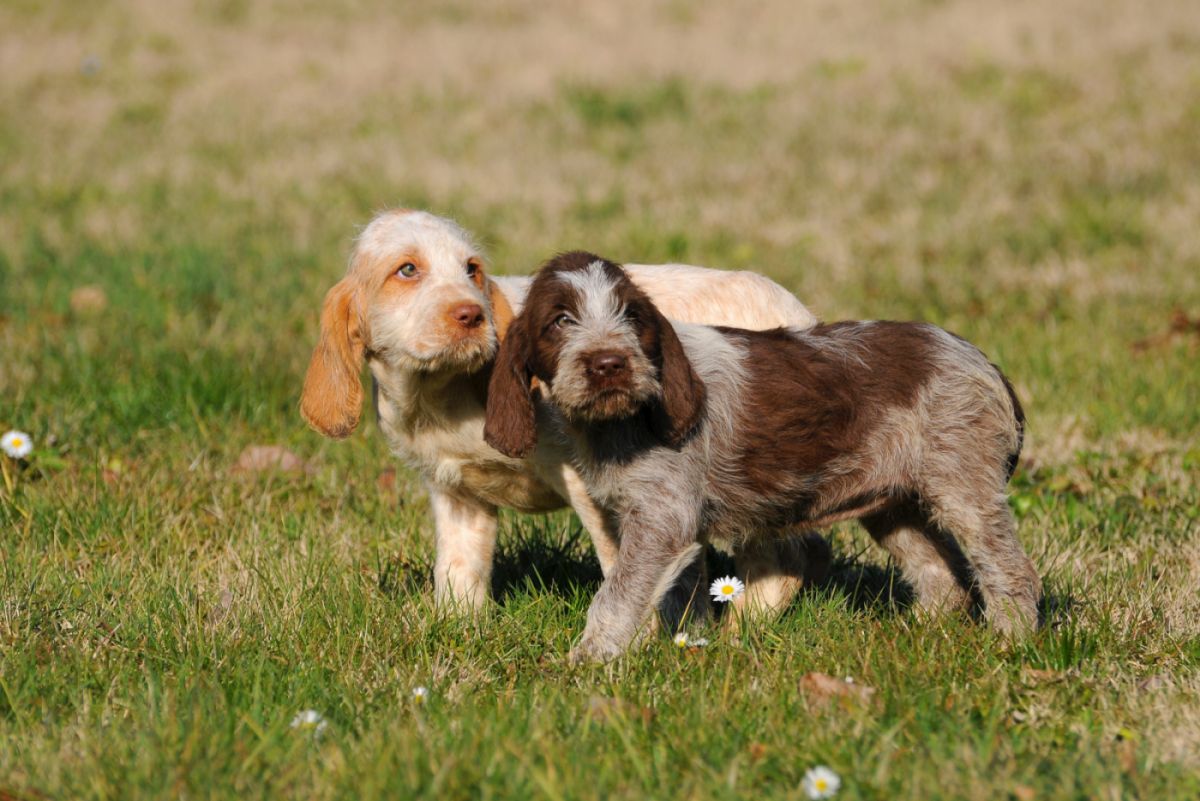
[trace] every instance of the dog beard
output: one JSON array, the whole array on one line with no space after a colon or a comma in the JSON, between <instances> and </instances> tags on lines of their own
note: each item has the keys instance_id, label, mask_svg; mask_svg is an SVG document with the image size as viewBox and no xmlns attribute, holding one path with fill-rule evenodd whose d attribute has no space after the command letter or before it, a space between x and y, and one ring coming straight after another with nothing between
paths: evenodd
<instances>
[{"instance_id":1,"label":"dog beard","mask_svg":"<svg viewBox=\"0 0 1200 801\"><path fill-rule=\"evenodd\" d=\"M437 373L446 371L472 373L482 368L495 356L496 344L492 337L473 335L461 338L429 356L420 356L407 352L399 354L397 361L402 367L419 372Z\"/></svg>"}]
</instances>

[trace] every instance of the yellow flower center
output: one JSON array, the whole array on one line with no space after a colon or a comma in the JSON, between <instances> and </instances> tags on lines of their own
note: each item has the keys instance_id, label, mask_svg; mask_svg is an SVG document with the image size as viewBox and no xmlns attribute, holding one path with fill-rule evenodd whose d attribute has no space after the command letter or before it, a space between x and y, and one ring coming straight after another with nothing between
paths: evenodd
<instances>
[{"instance_id":1,"label":"yellow flower center","mask_svg":"<svg viewBox=\"0 0 1200 801\"><path fill-rule=\"evenodd\" d=\"M726 584L722 588L722 593L726 595L731 595L734 591L734 586Z\"/></svg>"},{"instance_id":2,"label":"yellow flower center","mask_svg":"<svg viewBox=\"0 0 1200 801\"><path fill-rule=\"evenodd\" d=\"M19 438L13 438L11 441L12 447L19 448L23 446L23 440Z\"/></svg>"},{"instance_id":3,"label":"yellow flower center","mask_svg":"<svg viewBox=\"0 0 1200 801\"><path fill-rule=\"evenodd\" d=\"M822 791L826 790L828 788L828 784L826 780L822 778L815 779L815 786L817 790Z\"/></svg>"}]
</instances>

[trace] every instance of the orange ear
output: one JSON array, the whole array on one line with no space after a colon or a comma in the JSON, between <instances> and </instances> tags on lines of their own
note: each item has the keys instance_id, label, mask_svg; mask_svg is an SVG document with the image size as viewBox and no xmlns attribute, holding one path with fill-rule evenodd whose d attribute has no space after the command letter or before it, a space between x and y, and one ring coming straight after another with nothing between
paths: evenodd
<instances>
[{"instance_id":1,"label":"orange ear","mask_svg":"<svg viewBox=\"0 0 1200 801\"><path fill-rule=\"evenodd\" d=\"M364 347L359 316L355 307L353 290L347 278L328 291L323 304L320 325L320 338L313 352L304 383L301 401L301 414L313 428L328 437L345 438L356 428L360 417L363 395L360 375L364 356Z\"/></svg>"},{"instance_id":2,"label":"orange ear","mask_svg":"<svg viewBox=\"0 0 1200 801\"><path fill-rule=\"evenodd\" d=\"M488 296L492 311L493 325L498 342L503 342L514 316L514 312L511 305L496 282L488 280Z\"/></svg>"}]
</instances>

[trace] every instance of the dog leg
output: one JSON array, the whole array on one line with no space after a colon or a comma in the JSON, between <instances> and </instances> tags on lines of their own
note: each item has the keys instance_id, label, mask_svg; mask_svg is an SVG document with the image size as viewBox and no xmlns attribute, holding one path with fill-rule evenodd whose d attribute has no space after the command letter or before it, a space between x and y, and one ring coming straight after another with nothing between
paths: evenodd
<instances>
[{"instance_id":1,"label":"dog leg","mask_svg":"<svg viewBox=\"0 0 1200 801\"><path fill-rule=\"evenodd\" d=\"M972 579L969 564L955 542L939 533L916 503L902 503L891 510L862 519L862 523L871 535L892 557L915 593L918 612L927 617L935 617L947 612L968 610L972 601L968 588Z\"/></svg>"},{"instance_id":2,"label":"dog leg","mask_svg":"<svg viewBox=\"0 0 1200 801\"><path fill-rule=\"evenodd\" d=\"M802 587L821 583L828 577L832 559L831 549L823 537L815 532L805 532L782 539L766 539L757 541L739 550L736 554L737 571L746 583L746 592L733 602L735 614L731 616L731 624L735 627L751 619L771 616L782 612L791 602Z\"/></svg>"},{"instance_id":3,"label":"dog leg","mask_svg":"<svg viewBox=\"0 0 1200 801\"><path fill-rule=\"evenodd\" d=\"M712 611L707 594L707 565L702 553L693 563L684 569L679 579L667 592L659 605L659 614L651 618L651 631L647 631L647 636L659 629L671 634L681 630L689 623L706 620ZM572 468L564 467L562 474L563 487L574 510L591 538L603 575L607 577L611 572L618 556L620 543L617 533L617 525L613 517L598 506L588 493L582 480Z\"/></svg>"},{"instance_id":4,"label":"dog leg","mask_svg":"<svg viewBox=\"0 0 1200 801\"><path fill-rule=\"evenodd\" d=\"M653 610L663 596L703 554L701 544L695 539L696 523L682 519L675 514L641 514L634 512L625 515L621 525L620 548L617 560L589 607L587 624L583 636L571 655L573 661L592 660L603 661L616 657L630 646L644 631Z\"/></svg>"},{"instance_id":5,"label":"dog leg","mask_svg":"<svg viewBox=\"0 0 1200 801\"><path fill-rule=\"evenodd\" d=\"M591 539L604 577L608 576L616 562L619 550L619 540L617 536L615 521L598 506L588 493L582 480L574 470L565 466L562 471L562 481L569 501Z\"/></svg>"},{"instance_id":6,"label":"dog leg","mask_svg":"<svg viewBox=\"0 0 1200 801\"><path fill-rule=\"evenodd\" d=\"M438 606L470 611L484 607L489 597L497 528L497 518L495 508L457 493L451 493L434 485L429 485L429 492L436 533L436 554L434 570L435 599Z\"/></svg>"},{"instance_id":7,"label":"dog leg","mask_svg":"<svg viewBox=\"0 0 1200 801\"><path fill-rule=\"evenodd\" d=\"M956 537L972 568L976 584L983 599L985 618L999 631L1011 638L1017 638L1035 629L1038 623L1038 605L1041 595L1041 580L1016 536L1015 521L1002 493L965 493L943 486L930 492L931 515L936 523Z\"/></svg>"}]
</instances>

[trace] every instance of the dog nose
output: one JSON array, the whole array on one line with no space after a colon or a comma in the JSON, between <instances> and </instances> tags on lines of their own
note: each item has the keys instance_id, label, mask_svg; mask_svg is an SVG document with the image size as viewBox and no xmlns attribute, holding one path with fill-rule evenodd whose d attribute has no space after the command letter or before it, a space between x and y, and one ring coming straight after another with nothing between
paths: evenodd
<instances>
[{"instance_id":1,"label":"dog nose","mask_svg":"<svg viewBox=\"0 0 1200 801\"><path fill-rule=\"evenodd\" d=\"M605 377L616 375L624 371L627 366L627 360L624 355L609 352L595 354L590 357L588 364L588 372L596 376Z\"/></svg>"},{"instance_id":2,"label":"dog nose","mask_svg":"<svg viewBox=\"0 0 1200 801\"><path fill-rule=\"evenodd\" d=\"M464 327L469 329L477 327L482 323L484 319L483 310L479 304L462 304L451 310L450 315L454 320Z\"/></svg>"}]
</instances>

